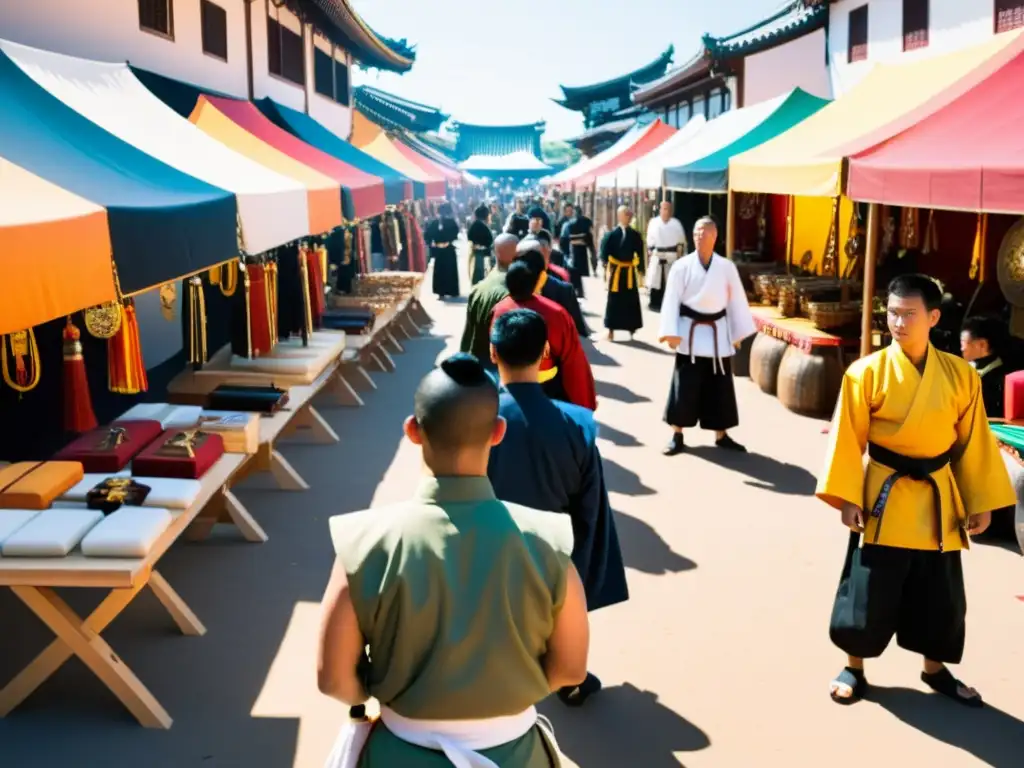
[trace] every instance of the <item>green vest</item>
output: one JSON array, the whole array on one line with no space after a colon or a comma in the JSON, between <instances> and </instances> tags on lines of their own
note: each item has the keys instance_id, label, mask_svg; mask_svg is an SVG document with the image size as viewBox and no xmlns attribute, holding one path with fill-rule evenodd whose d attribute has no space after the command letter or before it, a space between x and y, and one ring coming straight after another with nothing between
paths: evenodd
<instances>
[{"instance_id":1,"label":"green vest","mask_svg":"<svg viewBox=\"0 0 1024 768\"><path fill-rule=\"evenodd\" d=\"M506 285L506 272L495 267L483 280L473 287L468 299L466 324L460 350L472 354L486 366L490 366L490 334L491 318L494 307L509 294Z\"/></svg>"},{"instance_id":2,"label":"green vest","mask_svg":"<svg viewBox=\"0 0 1024 768\"><path fill-rule=\"evenodd\" d=\"M370 694L402 716L421 719L479 719L516 714L543 700L550 692L541 661L564 599L573 541L570 518L498 501L487 477L425 478L413 499L407 503L334 517L329 521L335 550L347 573L355 611L371 656L365 680ZM402 742L378 722L359 765L369 768L403 766L451 768L443 754ZM505 768L546 768L553 763L536 728L519 740L481 753Z\"/></svg>"}]
</instances>

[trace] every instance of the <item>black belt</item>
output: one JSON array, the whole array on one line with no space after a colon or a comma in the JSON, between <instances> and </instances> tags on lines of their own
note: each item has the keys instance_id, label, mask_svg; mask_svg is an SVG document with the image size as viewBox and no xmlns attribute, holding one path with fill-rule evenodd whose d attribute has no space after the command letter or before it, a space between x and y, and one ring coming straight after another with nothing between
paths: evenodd
<instances>
[{"instance_id":1,"label":"black belt","mask_svg":"<svg viewBox=\"0 0 1024 768\"><path fill-rule=\"evenodd\" d=\"M678 246L674 246L670 247L656 247L654 250L658 252L667 252L672 253L677 252Z\"/></svg>"},{"instance_id":2,"label":"black belt","mask_svg":"<svg viewBox=\"0 0 1024 768\"><path fill-rule=\"evenodd\" d=\"M485 253L490 252L491 248L490 246L474 245L473 248L476 251Z\"/></svg>"},{"instance_id":3,"label":"black belt","mask_svg":"<svg viewBox=\"0 0 1024 768\"><path fill-rule=\"evenodd\" d=\"M882 517L893 487L899 480L906 477L915 480L929 483L932 489L937 523L938 547L940 553L944 548L943 540L944 536L941 497L938 485L931 475L951 463L953 451L952 447L941 455L929 458L906 457L869 441L868 454L871 460L894 471L884 480L870 515L878 520L872 543L877 543L882 525Z\"/></svg>"},{"instance_id":4,"label":"black belt","mask_svg":"<svg viewBox=\"0 0 1024 768\"><path fill-rule=\"evenodd\" d=\"M680 304L680 316L691 319L691 325L688 339L691 361L694 359L693 342L694 332L698 326L705 326L710 327L713 333L714 349L714 360L720 363L724 375L724 363L720 362L719 351L717 322L726 317L726 309L715 313L700 313L685 304Z\"/></svg>"}]
</instances>

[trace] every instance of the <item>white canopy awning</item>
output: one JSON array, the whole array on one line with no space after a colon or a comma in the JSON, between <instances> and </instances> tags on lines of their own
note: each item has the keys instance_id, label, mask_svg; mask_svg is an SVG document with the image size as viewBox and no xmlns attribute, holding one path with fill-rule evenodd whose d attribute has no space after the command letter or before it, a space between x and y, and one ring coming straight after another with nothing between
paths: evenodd
<instances>
[{"instance_id":1,"label":"white canopy awning","mask_svg":"<svg viewBox=\"0 0 1024 768\"><path fill-rule=\"evenodd\" d=\"M521 150L505 155L474 155L459 164L460 169L479 172L509 173L536 172L542 173L551 170L551 167L544 163L529 151Z\"/></svg>"},{"instance_id":2,"label":"white canopy awning","mask_svg":"<svg viewBox=\"0 0 1024 768\"><path fill-rule=\"evenodd\" d=\"M0 49L40 86L66 105L118 138L181 172L235 194L247 248L255 254L309 234L307 191L304 186L237 153L214 139L165 105L142 84L124 63L105 63L58 54L0 40Z\"/></svg>"},{"instance_id":3,"label":"white canopy awning","mask_svg":"<svg viewBox=\"0 0 1024 768\"><path fill-rule=\"evenodd\" d=\"M660 168L665 167L659 163L661 158L669 157L701 131L707 122L703 115L699 115L687 122L685 126L652 151L610 173L598 177L597 184L598 188L608 189L617 187L623 189L633 189L638 183L640 168L646 165L656 166ZM659 183L648 188L660 187Z\"/></svg>"}]
</instances>

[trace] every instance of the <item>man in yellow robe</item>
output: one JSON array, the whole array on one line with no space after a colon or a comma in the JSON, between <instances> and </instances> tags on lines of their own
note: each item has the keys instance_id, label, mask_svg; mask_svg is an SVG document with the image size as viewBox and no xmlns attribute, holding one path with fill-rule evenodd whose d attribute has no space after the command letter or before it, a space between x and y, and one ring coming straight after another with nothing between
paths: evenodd
<instances>
[{"instance_id":1,"label":"man in yellow robe","mask_svg":"<svg viewBox=\"0 0 1024 768\"><path fill-rule=\"evenodd\" d=\"M894 339L890 346L855 362L845 373L831 428L826 465L816 489L817 496L841 512L841 521L852 531L830 626L831 640L848 655L847 665L831 684L831 698L844 705L860 699L865 691L864 658L879 657L895 634L899 646L924 656L923 683L967 706L982 707L981 694L958 681L944 665L960 663L964 646L966 605L960 550L969 547L969 537L983 532L989 525L992 510L1015 504L1015 495L986 418L979 375L965 360L933 348L928 333L940 319L941 293L935 281L924 275L903 275L893 280L888 289L888 325Z\"/></svg>"}]
</instances>

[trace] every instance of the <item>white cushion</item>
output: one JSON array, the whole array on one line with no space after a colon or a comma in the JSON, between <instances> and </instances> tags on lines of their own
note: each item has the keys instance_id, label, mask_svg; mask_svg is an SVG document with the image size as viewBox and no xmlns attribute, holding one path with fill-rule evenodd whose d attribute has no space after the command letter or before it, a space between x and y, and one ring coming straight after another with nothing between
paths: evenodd
<instances>
[{"instance_id":1,"label":"white cushion","mask_svg":"<svg viewBox=\"0 0 1024 768\"><path fill-rule=\"evenodd\" d=\"M201 406L186 406L163 403L147 403L134 406L122 415L118 420L122 421L149 420L159 421L165 430L174 429L183 429L193 427L197 424L202 410Z\"/></svg>"},{"instance_id":2,"label":"white cushion","mask_svg":"<svg viewBox=\"0 0 1024 768\"><path fill-rule=\"evenodd\" d=\"M4 557L64 557L75 548L87 533L103 519L103 512L82 508L74 509L52 508L43 511L8 537L0 548Z\"/></svg>"},{"instance_id":3,"label":"white cushion","mask_svg":"<svg viewBox=\"0 0 1024 768\"><path fill-rule=\"evenodd\" d=\"M202 485L200 480L146 477L133 477L136 482L150 487L150 491L143 503L144 507L175 509L186 509L193 504L201 491ZM89 491L111 476L130 476L128 471L112 474L86 474L81 481L64 494L61 498L67 501L85 502Z\"/></svg>"},{"instance_id":4,"label":"white cushion","mask_svg":"<svg viewBox=\"0 0 1024 768\"><path fill-rule=\"evenodd\" d=\"M81 552L88 557L116 557L139 558L145 557L159 537L166 530L173 520L172 514L165 508L131 507L121 507L89 531L81 542Z\"/></svg>"},{"instance_id":5,"label":"white cushion","mask_svg":"<svg viewBox=\"0 0 1024 768\"><path fill-rule=\"evenodd\" d=\"M0 509L0 546L10 536L39 514L39 510Z\"/></svg>"}]
</instances>

